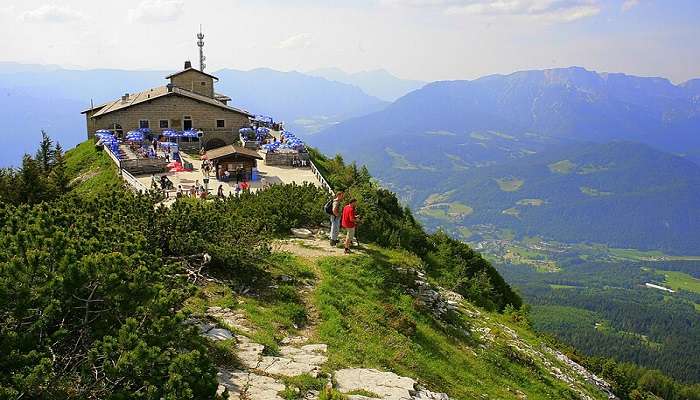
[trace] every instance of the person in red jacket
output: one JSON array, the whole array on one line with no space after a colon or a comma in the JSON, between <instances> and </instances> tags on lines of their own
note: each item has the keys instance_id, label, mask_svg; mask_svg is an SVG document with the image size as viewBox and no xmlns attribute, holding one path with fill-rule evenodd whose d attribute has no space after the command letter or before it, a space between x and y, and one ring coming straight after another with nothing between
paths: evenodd
<instances>
[{"instance_id":1,"label":"person in red jacket","mask_svg":"<svg viewBox=\"0 0 700 400\"><path fill-rule=\"evenodd\" d=\"M356 213L355 208L356 199L350 199L347 205L343 208L342 215L341 226L347 230L347 236L344 245L346 254L350 254L350 248L355 235L356 226L358 221L358 217Z\"/></svg>"}]
</instances>

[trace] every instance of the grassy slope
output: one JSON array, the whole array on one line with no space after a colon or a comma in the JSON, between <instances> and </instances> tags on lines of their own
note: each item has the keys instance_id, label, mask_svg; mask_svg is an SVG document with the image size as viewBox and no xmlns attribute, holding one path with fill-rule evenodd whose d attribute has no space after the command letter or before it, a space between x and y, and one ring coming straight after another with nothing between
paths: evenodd
<instances>
[{"instance_id":1,"label":"grassy slope","mask_svg":"<svg viewBox=\"0 0 700 400\"><path fill-rule=\"evenodd\" d=\"M265 345L266 354L276 354L280 340L288 335L309 334L314 342L327 343L329 360L324 366L324 373L347 367L364 367L380 369L411 377L431 390L448 393L452 399L488 398L515 399L524 394L530 399L574 399L579 398L566 384L551 375L541 361L515 354L508 345L513 342L509 330L515 331L522 341L537 351L545 344L528 328L515 323L508 316L482 311L466 303L471 312L480 312L480 316L472 318L460 313L448 324L436 320L428 313L415 305L412 297L407 295L401 279L390 266L399 265L420 268L420 261L414 256L404 252L372 247L366 253L347 257L330 257L319 259L307 259L286 253L274 253L267 264L266 270L277 285L262 284L256 297L237 295L228 284L209 284L187 302L186 309L202 318L208 306L229 307L245 314L255 327L252 333L240 332ZM219 364L227 363L234 344L221 342L211 351ZM577 379L576 387L594 398L606 398L575 375L568 373ZM281 284L274 278L283 275L292 277L292 282ZM493 342L481 338L486 327L494 337ZM568 370L548 354L548 360L563 370ZM287 382L288 390L303 386L298 382ZM285 398L298 398L290 392ZM307 291L311 284L315 290Z\"/></svg>"},{"instance_id":2,"label":"grassy slope","mask_svg":"<svg viewBox=\"0 0 700 400\"><path fill-rule=\"evenodd\" d=\"M393 371L401 375L413 377L432 390L447 392L452 398L469 399L487 394L489 398L516 398L516 390L522 391L530 398L578 398L565 384L552 376L539 361L521 359L509 350L510 337L502 326L513 328L524 341L535 349L541 349L542 342L528 329L513 323L503 315L482 312L476 320L459 315L449 324L440 323L413 305L413 297L407 296L390 264L417 266L419 261L411 255L382 249L373 249L369 254L343 258L327 258L319 262L321 281L314 298L322 320L318 330L319 340L328 344L330 360L327 367L334 369L349 366L361 366ZM481 339L479 333L466 335L462 332L486 327L490 329L495 338L493 344ZM593 398L602 396L584 384L585 389Z\"/></svg>"},{"instance_id":3,"label":"grassy slope","mask_svg":"<svg viewBox=\"0 0 700 400\"><path fill-rule=\"evenodd\" d=\"M111 188L121 185L121 181L117 173L116 167L108 155L101 151L97 151L92 141L89 140L82 143L66 152L66 167L68 176L72 179L72 187L73 191L81 195L88 196L96 196Z\"/></svg>"}]
</instances>

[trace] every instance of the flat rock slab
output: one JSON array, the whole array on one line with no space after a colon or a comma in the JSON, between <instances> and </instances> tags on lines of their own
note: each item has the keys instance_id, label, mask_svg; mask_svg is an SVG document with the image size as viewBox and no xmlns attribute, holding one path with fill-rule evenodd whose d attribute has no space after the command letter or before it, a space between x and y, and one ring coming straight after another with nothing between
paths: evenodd
<instances>
[{"instance_id":1,"label":"flat rock slab","mask_svg":"<svg viewBox=\"0 0 700 400\"><path fill-rule=\"evenodd\" d=\"M327 345L323 344L310 344L299 347L287 346L280 347L280 356L266 356L262 355L264 346L260 344L252 342L249 338L241 335L236 335L239 361L248 369L257 370L272 375L292 377L304 374L308 374L315 377L319 374L321 369L320 365L326 362L327 358L325 354L327 350Z\"/></svg>"},{"instance_id":2,"label":"flat rock slab","mask_svg":"<svg viewBox=\"0 0 700 400\"><path fill-rule=\"evenodd\" d=\"M233 333L226 329L218 328L213 328L203 333L202 332L202 336L215 341L224 340L228 340L233 339Z\"/></svg>"},{"instance_id":3,"label":"flat rock slab","mask_svg":"<svg viewBox=\"0 0 700 400\"><path fill-rule=\"evenodd\" d=\"M207 314L212 317L219 320L232 328L242 332L247 333L251 332L250 323L243 314L233 311L228 308L214 307L208 307Z\"/></svg>"},{"instance_id":4,"label":"flat rock slab","mask_svg":"<svg viewBox=\"0 0 700 400\"><path fill-rule=\"evenodd\" d=\"M347 393L357 390L365 390L378 395L387 400L411 400L415 391L415 386L416 382L412 379L407 377L403 377L391 372L383 372L373 369L354 369L342 369L335 372L334 377L337 384L336 387L340 392Z\"/></svg>"},{"instance_id":5,"label":"flat rock slab","mask_svg":"<svg viewBox=\"0 0 700 400\"><path fill-rule=\"evenodd\" d=\"M416 400L450 400L448 395L444 393L439 393L433 392L423 389L414 394L413 399Z\"/></svg>"},{"instance_id":6,"label":"flat rock slab","mask_svg":"<svg viewBox=\"0 0 700 400\"><path fill-rule=\"evenodd\" d=\"M255 369L259 366L264 348L264 346L260 344L252 342L249 338L241 335L236 335L237 345L238 350L237 355L242 365L249 369Z\"/></svg>"},{"instance_id":7,"label":"flat rock slab","mask_svg":"<svg viewBox=\"0 0 700 400\"><path fill-rule=\"evenodd\" d=\"M284 400L276 394L285 389L285 385L276 379L247 372L239 371L229 372L221 369L217 375L219 386L217 392L220 395L226 388L229 391L228 400Z\"/></svg>"},{"instance_id":8,"label":"flat rock slab","mask_svg":"<svg viewBox=\"0 0 700 400\"><path fill-rule=\"evenodd\" d=\"M281 344L286 345L298 345L306 343L308 340L308 338L303 336L290 336L286 337L281 340Z\"/></svg>"},{"instance_id":9,"label":"flat rock slab","mask_svg":"<svg viewBox=\"0 0 700 400\"><path fill-rule=\"evenodd\" d=\"M313 234L310 230L303 228L293 228L292 227L291 232L295 237L305 239L310 238L314 235Z\"/></svg>"}]
</instances>

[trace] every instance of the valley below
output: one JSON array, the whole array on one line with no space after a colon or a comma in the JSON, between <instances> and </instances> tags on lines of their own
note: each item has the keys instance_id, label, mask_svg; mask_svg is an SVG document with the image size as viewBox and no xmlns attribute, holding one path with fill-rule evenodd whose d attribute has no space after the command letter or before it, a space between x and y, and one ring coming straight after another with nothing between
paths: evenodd
<instances>
[{"instance_id":1,"label":"valley below","mask_svg":"<svg viewBox=\"0 0 700 400\"><path fill-rule=\"evenodd\" d=\"M604 244L582 243L565 243L536 236L517 239L513 231L488 224L467 226L461 226L450 232L453 236L460 237L493 264L501 274L522 296L531 307L530 314L534 328L543 333L551 335L589 356L616 359L663 371L677 379L687 382L698 382L700 375L700 255L671 255L658 251L647 251L609 247Z\"/></svg>"}]
</instances>

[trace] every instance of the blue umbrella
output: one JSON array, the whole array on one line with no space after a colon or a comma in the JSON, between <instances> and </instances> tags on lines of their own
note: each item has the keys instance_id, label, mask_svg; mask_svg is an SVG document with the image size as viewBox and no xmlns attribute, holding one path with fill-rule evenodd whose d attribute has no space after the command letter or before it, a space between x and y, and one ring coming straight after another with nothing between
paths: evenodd
<instances>
[{"instance_id":1,"label":"blue umbrella","mask_svg":"<svg viewBox=\"0 0 700 400\"><path fill-rule=\"evenodd\" d=\"M181 137L182 135L181 133L172 129L167 129L162 132L162 134L166 137Z\"/></svg>"}]
</instances>

